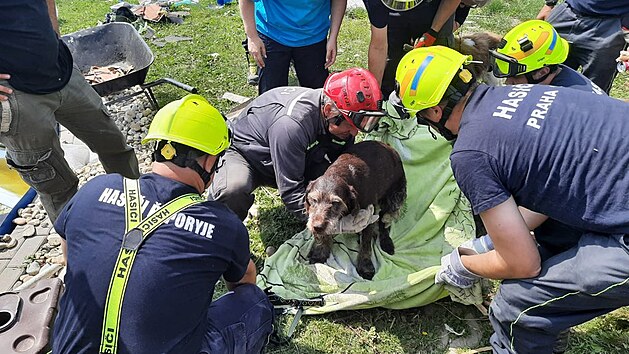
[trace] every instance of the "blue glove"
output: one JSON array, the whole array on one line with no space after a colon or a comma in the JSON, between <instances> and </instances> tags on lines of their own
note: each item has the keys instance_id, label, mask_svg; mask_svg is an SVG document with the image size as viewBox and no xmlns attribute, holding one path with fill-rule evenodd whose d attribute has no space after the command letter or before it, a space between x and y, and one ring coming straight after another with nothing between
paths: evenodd
<instances>
[{"instance_id":1,"label":"blue glove","mask_svg":"<svg viewBox=\"0 0 629 354\"><path fill-rule=\"evenodd\" d=\"M494 250L494 246L492 241L488 234L483 235L483 236L469 240L460 245L460 247L470 249L474 251L478 254L486 253L492 250Z\"/></svg>"},{"instance_id":2,"label":"blue glove","mask_svg":"<svg viewBox=\"0 0 629 354\"><path fill-rule=\"evenodd\" d=\"M461 252L465 255L470 255L474 254L472 250L463 248L456 248L448 255L446 255L441 258L441 267L435 277L435 284L449 284L456 287L466 289L472 287L481 277L473 273L466 269L461 260Z\"/></svg>"}]
</instances>

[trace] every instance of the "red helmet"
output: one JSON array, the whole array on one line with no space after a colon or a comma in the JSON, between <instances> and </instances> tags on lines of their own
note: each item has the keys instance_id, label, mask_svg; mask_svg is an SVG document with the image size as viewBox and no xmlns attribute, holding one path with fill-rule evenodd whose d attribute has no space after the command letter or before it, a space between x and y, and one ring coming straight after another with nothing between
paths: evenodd
<instances>
[{"instance_id":1,"label":"red helmet","mask_svg":"<svg viewBox=\"0 0 629 354\"><path fill-rule=\"evenodd\" d=\"M379 119L386 115L382 110L382 94L377 81L373 74L366 69L358 68L352 68L341 72L330 75L324 84L323 91L326 95L332 99L346 120L354 127L364 132L370 132L376 127Z\"/></svg>"}]
</instances>

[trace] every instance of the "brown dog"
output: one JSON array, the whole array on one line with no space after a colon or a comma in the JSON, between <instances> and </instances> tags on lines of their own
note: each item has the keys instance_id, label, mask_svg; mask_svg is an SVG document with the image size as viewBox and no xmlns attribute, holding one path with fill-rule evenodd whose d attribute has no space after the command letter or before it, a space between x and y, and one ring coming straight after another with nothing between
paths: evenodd
<instances>
[{"instance_id":1,"label":"brown dog","mask_svg":"<svg viewBox=\"0 0 629 354\"><path fill-rule=\"evenodd\" d=\"M455 42L454 49L465 55L471 55L475 61L480 61L483 63L473 63L469 65L471 71L477 79L489 85L495 86L500 84L500 80L491 73L492 62L493 60L489 51L493 49L497 49L502 38L496 34L488 32L481 32L460 36L455 36Z\"/></svg>"},{"instance_id":2,"label":"brown dog","mask_svg":"<svg viewBox=\"0 0 629 354\"><path fill-rule=\"evenodd\" d=\"M353 145L331 165L322 176L311 182L307 188L305 198L305 207L308 218L307 226L315 238L315 242L308 256L310 263L323 263L329 258L334 235L339 233L340 220L351 213L354 215L371 204L380 208L378 221L366 227L360 234L360 246L357 263L357 271L364 279L372 279L375 273L375 269L371 261L371 241L379 236L381 249L392 255L395 248L389 234L389 228L383 220L396 217L406 198L406 179L401 160L397 152L386 144L375 141L367 141Z\"/></svg>"}]
</instances>

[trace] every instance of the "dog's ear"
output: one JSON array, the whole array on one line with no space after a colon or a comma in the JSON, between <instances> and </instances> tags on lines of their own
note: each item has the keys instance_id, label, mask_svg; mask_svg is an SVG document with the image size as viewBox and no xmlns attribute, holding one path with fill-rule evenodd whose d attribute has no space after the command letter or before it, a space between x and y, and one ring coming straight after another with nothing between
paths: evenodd
<instances>
[{"instance_id":1,"label":"dog's ear","mask_svg":"<svg viewBox=\"0 0 629 354\"><path fill-rule=\"evenodd\" d=\"M314 181L310 181L306 188L305 193L303 197L304 209L306 213L307 214L310 206L308 202L308 194L311 192Z\"/></svg>"},{"instance_id":2,"label":"dog's ear","mask_svg":"<svg viewBox=\"0 0 629 354\"><path fill-rule=\"evenodd\" d=\"M360 207L358 199L358 194L354 187L350 185L348 185L349 195L349 199L348 208L351 214L354 214L360 210Z\"/></svg>"}]
</instances>

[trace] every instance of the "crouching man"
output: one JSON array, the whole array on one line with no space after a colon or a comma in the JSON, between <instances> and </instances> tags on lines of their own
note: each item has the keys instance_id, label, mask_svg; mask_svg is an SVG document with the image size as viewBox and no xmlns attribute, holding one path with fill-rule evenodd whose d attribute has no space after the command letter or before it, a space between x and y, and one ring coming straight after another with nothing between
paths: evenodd
<instances>
[{"instance_id":1,"label":"crouching man","mask_svg":"<svg viewBox=\"0 0 629 354\"><path fill-rule=\"evenodd\" d=\"M462 246L442 258L442 266L436 277L436 282L469 289L480 277L504 280L491 306L490 319L495 332L490 341L495 353L551 353L560 331L629 304L629 191L629 175L625 172L629 161L629 148L625 138L629 131L626 119L629 115L629 105L614 98L566 88L526 84L501 87L477 86L466 66L470 58L444 47L414 49L404 57L397 69L398 93L408 113L454 142L451 163L456 180L472 205L474 212L480 214L495 249L481 254ZM550 218L579 231L547 235L543 240L531 238L530 231ZM531 211L522 214L518 205Z\"/></svg>"},{"instance_id":2,"label":"crouching man","mask_svg":"<svg viewBox=\"0 0 629 354\"><path fill-rule=\"evenodd\" d=\"M152 173L144 175L138 180L126 179L115 173L95 178L82 187L64 208L55 224L55 228L68 244L64 252L67 258L66 290L60 302L59 314L54 327L53 353L227 353L260 353L272 329L272 307L267 297L255 284L256 268L250 259L248 232L234 213L220 203L205 200L200 195L208 186L220 164L221 155L230 146L230 132L221 114L200 95L188 95L182 99L168 104L157 113L143 142L154 142L153 165ZM212 302L215 285L222 275L230 292Z\"/></svg>"},{"instance_id":3,"label":"crouching man","mask_svg":"<svg viewBox=\"0 0 629 354\"><path fill-rule=\"evenodd\" d=\"M242 112L232 125L234 133L234 143L225 153L225 167L218 172L209 190L209 199L224 203L244 221L254 201L253 191L259 186L269 186L277 188L283 203L294 216L304 221L308 218L304 213L304 197L307 183L322 175L330 164L352 144L359 131L367 133L373 130L384 113L381 111L382 95L375 77L365 69L353 68L329 76L321 90L301 87L279 87L266 92L255 99Z\"/></svg>"},{"instance_id":4,"label":"crouching man","mask_svg":"<svg viewBox=\"0 0 629 354\"><path fill-rule=\"evenodd\" d=\"M567 59L569 51L569 44L565 39L561 38L555 29L549 23L539 20L531 20L522 23L510 30L503 38L498 49L489 51L494 59L492 71L493 75L499 78L506 78L505 83L509 85L518 84L537 84L567 87L599 94L606 94L604 91L582 74L562 63Z\"/></svg>"}]
</instances>

